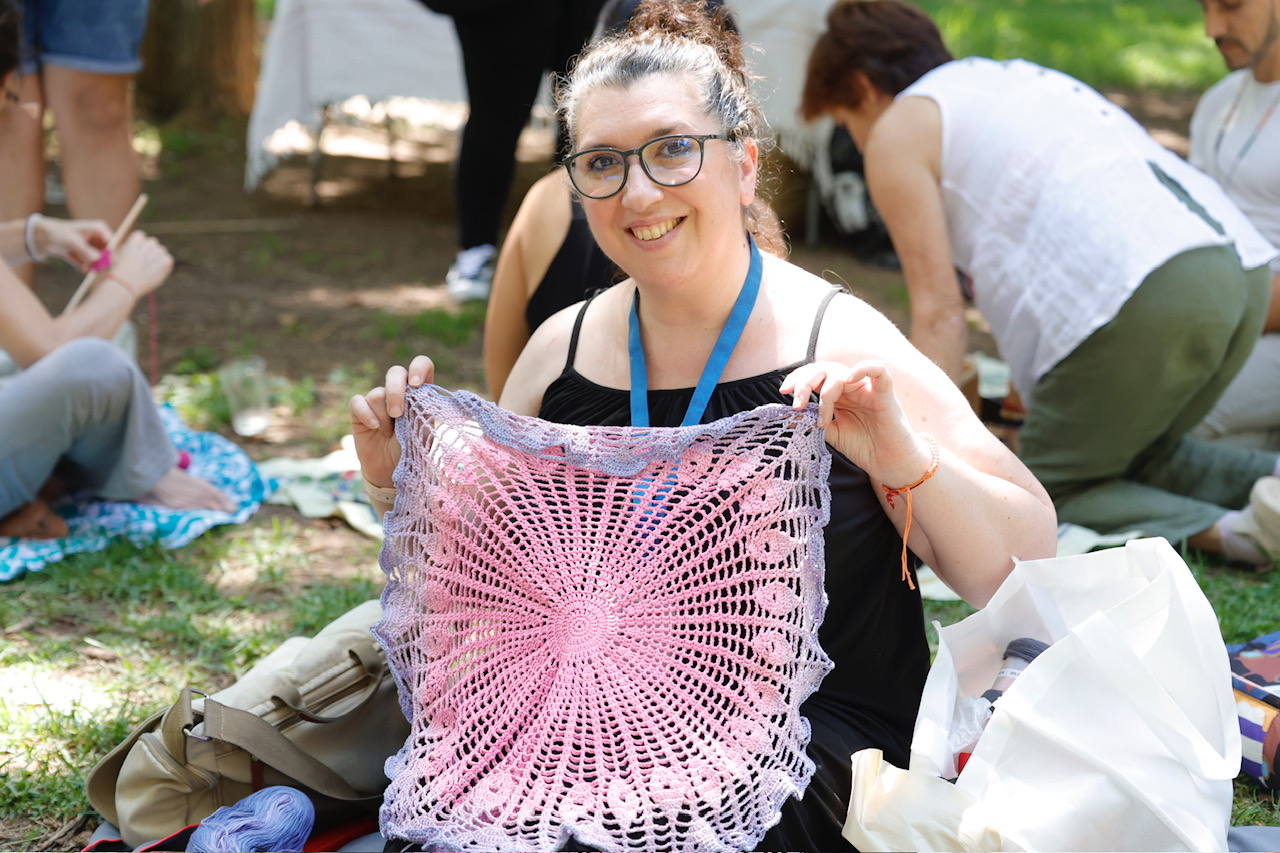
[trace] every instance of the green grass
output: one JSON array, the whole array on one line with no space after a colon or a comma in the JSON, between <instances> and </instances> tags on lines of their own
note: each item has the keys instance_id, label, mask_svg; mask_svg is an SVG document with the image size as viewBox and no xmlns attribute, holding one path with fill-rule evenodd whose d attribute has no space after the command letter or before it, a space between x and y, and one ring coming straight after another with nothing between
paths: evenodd
<instances>
[{"instance_id":1,"label":"green grass","mask_svg":"<svg viewBox=\"0 0 1280 853\"><path fill-rule=\"evenodd\" d=\"M40 836L88 808L82 792L85 773L138 722L173 701L181 685L211 691L228 684L289 635L314 633L338 615L381 591L381 574L373 562L377 544L370 542L346 578L310 578L308 556L299 550L300 529L294 521L259 521L251 525L217 532L178 552L117 543L100 554L77 556L6 586L0 599L0 629L11 628L0 645L0 821L32 826L29 838L0 837L0 849L25 849Z\"/></svg>"},{"instance_id":2,"label":"green grass","mask_svg":"<svg viewBox=\"0 0 1280 853\"><path fill-rule=\"evenodd\" d=\"M1056 68L1097 87L1204 89L1226 73L1217 51L1203 33L1200 5L1192 0L941 0L916 0L938 23L949 47L957 57L978 55L1001 59L1021 57Z\"/></svg>"}]
</instances>

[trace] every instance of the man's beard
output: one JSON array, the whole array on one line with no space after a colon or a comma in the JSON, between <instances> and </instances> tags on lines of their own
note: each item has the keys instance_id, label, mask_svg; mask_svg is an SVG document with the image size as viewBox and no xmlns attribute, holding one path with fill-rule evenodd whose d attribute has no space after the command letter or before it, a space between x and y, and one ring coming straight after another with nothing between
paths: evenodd
<instances>
[{"instance_id":1,"label":"man's beard","mask_svg":"<svg viewBox=\"0 0 1280 853\"><path fill-rule=\"evenodd\" d=\"M1233 38L1221 38L1214 40L1228 68L1233 71L1245 68L1254 68L1264 60L1269 52L1277 47L1277 41L1280 37L1280 12L1273 3L1266 31L1255 50L1251 52L1240 40ZM1246 58L1235 62L1223 49L1224 44L1233 44L1239 48Z\"/></svg>"},{"instance_id":2,"label":"man's beard","mask_svg":"<svg viewBox=\"0 0 1280 853\"><path fill-rule=\"evenodd\" d=\"M1280 9L1275 5L1271 5L1271 20L1267 24L1267 32L1258 47L1249 58L1249 68L1257 68L1271 51L1277 49L1276 41L1280 39Z\"/></svg>"}]
</instances>

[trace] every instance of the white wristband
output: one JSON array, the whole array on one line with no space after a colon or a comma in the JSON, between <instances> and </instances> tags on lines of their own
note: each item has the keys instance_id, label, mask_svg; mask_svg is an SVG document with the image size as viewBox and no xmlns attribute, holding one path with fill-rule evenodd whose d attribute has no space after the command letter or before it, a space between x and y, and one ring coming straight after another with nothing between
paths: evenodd
<instances>
[{"instance_id":1,"label":"white wristband","mask_svg":"<svg viewBox=\"0 0 1280 853\"><path fill-rule=\"evenodd\" d=\"M24 230L24 244L25 250L32 262L39 263L46 259L47 255L40 254L35 247L34 236L35 227L39 219L43 218L39 212L33 212L27 217Z\"/></svg>"}]
</instances>

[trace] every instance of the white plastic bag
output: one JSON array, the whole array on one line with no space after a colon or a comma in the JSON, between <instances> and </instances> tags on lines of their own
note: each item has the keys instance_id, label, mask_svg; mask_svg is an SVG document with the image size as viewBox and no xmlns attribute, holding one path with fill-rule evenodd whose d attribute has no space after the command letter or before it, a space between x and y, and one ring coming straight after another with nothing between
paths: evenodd
<instances>
[{"instance_id":1,"label":"white plastic bag","mask_svg":"<svg viewBox=\"0 0 1280 853\"><path fill-rule=\"evenodd\" d=\"M854 756L853 789L844 835L861 850L1225 850L1234 779L1240 766L1241 748L1226 652L1213 610L1179 555L1162 539L1142 539L1117 549L1077 556L1019 563L984 610L940 631L940 648L925 685L913 740L909 772L881 763L877 750L862 751ZM996 703L994 714L955 785L938 777L955 777L954 760L946 741L958 697L977 695L990 686L1007 642L1022 635L1052 642Z\"/></svg>"}]
</instances>

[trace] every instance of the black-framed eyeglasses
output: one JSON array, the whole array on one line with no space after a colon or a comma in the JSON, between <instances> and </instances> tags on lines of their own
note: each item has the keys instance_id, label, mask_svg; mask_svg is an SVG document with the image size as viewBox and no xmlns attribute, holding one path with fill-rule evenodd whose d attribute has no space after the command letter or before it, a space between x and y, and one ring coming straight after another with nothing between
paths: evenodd
<instances>
[{"instance_id":1,"label":"black-framed eyeglasses","mask_svg":"<svg viewBox=\"0 0 1280 853\"><path fill-rule=\"evenodd\" d=\"M703 165L705 141L716 139L729 141L733 138L729 134L674 134L657 137L634 149L624 150L608 147L588 148L570 155L561 161L566 168L573 186L581 196L593 199L609 198L622 190L628 178L631 155L638 155L640 164L646 175L656 184L671 187L683 185L697 177Z\"/></svg>"}]
</instances>

